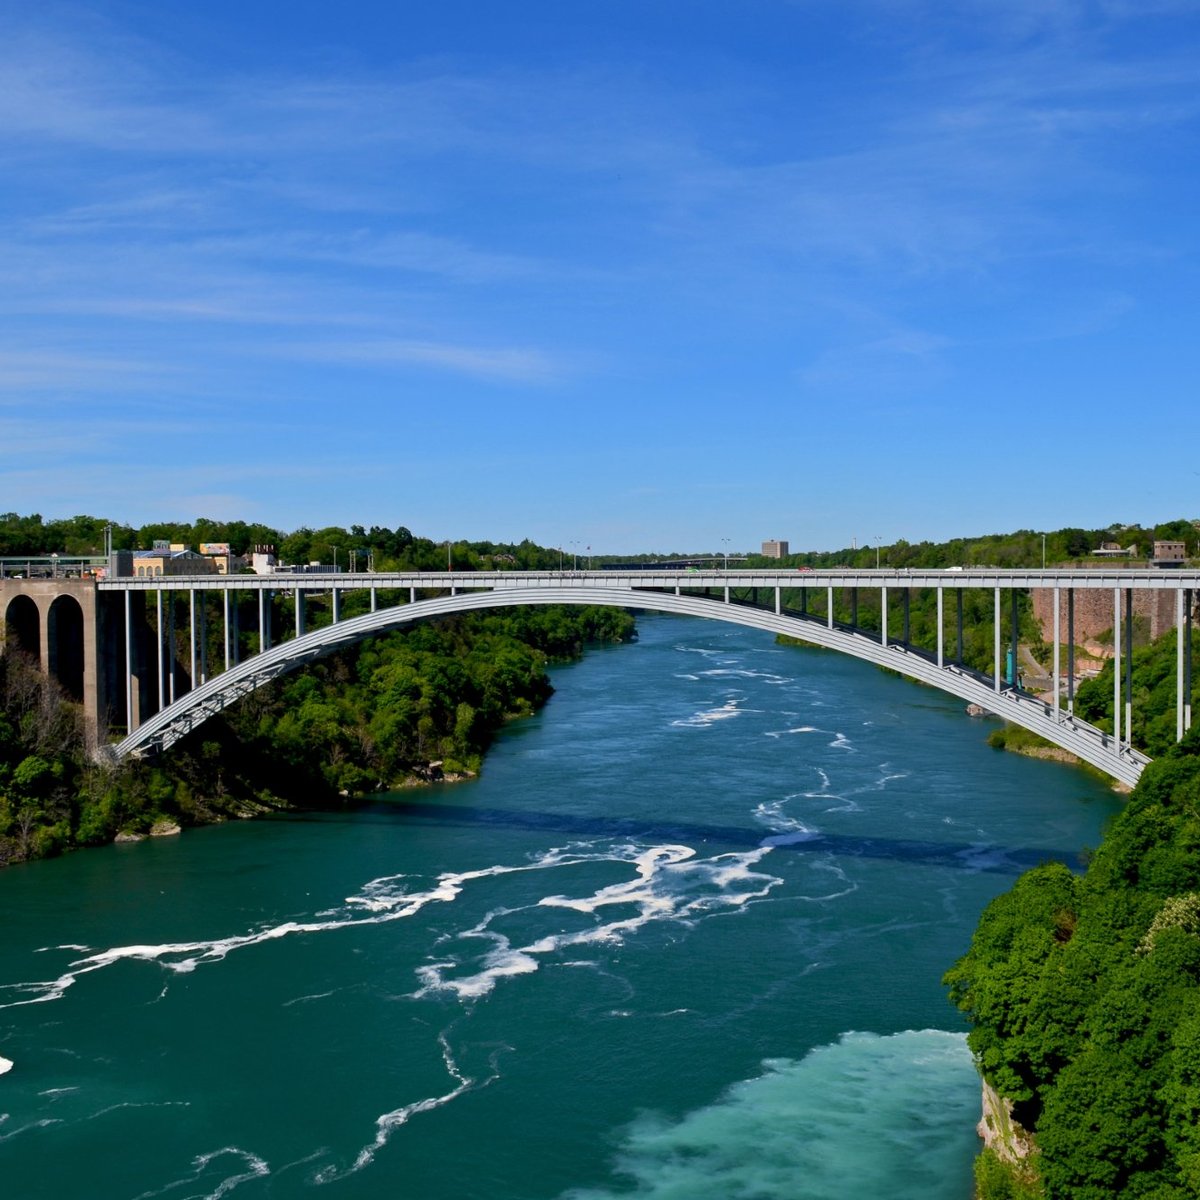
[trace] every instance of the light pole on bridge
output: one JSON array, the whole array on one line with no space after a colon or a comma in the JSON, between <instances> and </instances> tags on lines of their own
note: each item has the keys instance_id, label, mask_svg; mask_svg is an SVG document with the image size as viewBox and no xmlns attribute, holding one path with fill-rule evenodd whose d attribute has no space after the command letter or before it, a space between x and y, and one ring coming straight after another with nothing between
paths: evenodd
<instances>
[{"instance_id":1,"label":"light pole on bridge","mask_svg":"<svg viewBox=\"0 0 1200 1200\"><path fill-rule=\"evenodd\" d=\"M728 550L730 539L724 536L721 540L723 546L724 570L728 571L728 556L729 550Z\"/></svg>"}]
</instances>

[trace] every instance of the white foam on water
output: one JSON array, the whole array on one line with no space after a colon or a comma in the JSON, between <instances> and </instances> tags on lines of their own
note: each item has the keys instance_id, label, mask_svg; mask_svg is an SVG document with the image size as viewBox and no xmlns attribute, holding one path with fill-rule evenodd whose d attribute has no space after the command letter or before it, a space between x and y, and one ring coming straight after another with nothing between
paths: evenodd
<instances>
[{"instance_id":1,"label":"white foam on water","mask_svg":"<svg viewBox=\"0 0 1200 1200\"><path fill-rule=\"evenodd\" d=\"M781 676L772 672L756 671L750 668L721 666L701 671L700 675L708 677L731 677L757 679L773 685L778 685L794 682L790 677Z\"/></svg>"},{"instance_id":2,"label":"white foam on water","mask_svg":"<svg viewBox=\"0 0 1200 1200\"><path fill-rule=\"evenodd\" d=\"M191 1107L191 1101L145 1101L141 1102L127 1101L110 1105L91 1114L84 1119L92 1120L102 1117L112 1112L127 1109L186 1107Z\"/></svg>"},{"instance_id":3,"label":"white foam on water","mask_svg":"<svg viewBox=\"0 0 1200 1200\"><path fill-rule=\"evenodd\" d=\"M613 1168L613 1183L569 1190L560 1200L682 1200L728 1200L732 1197L752 1197L756 1200L844 1200L876 1195L895 1200L955 1200L969 1191L979 1082L963 1035L927 1029L884 1036L852 1032L798 1060L766 1060L760 1077L736 1083L712 1104L674 1120L649 1114L627 1128Z\"/></svg>"},{"instance_id":4,"label":"white foam on water","mask_svg":"<svg viewBox=\"0 0 1200 1200\"><path fill-rule=\"evenodd\" d=\"M303 995L284 1002L281 1007L290 1007L296 1004L304 1003L329 998L343 989L332 989L321 993Z\"/></svg>"},{"instance_id":5,"label":"white foam on water","mask_svg":"<svg viewBox=\"0 0 1200 1200\"><path fill-rule=\"evenodd\" d=\"M6 1133L0 1133L0 1143L11 1141L22 1134L30 1131L63 1123L59 1118L42 1118ZM4 1114L3 1120L7 1121L9 1114Z\"/></svg>"},{"instance_id":6,"label":"white foam on water","mask_svg":"<svg viewBox=\"0 0 1200 1200\"><path fill-rule=\"evenodd\" d=\"M180 1188L195 1186L209 1170L210 1166L219 1160L230 1156L240 1160L240 1164L244 1169L219 1181L214 1189L201 1196L195 1192L188 1196L188 1200L219 1200L242 1184L269 1175L271 1170L265 1161L252 1153L233 1146L229 1146L194 1158L192 1174L156 1190L141 1193L135 1200L151 1200L155 1197L166 1196ZM204 1181L202 1186L208 1186L208 1181Z\"/></svg>"},{"instance_id":7,"label":"white foam on water","mask_svg":"<svg viewBox=\"0 0 1200 1200\"><path fill-rule=\"evenodd\" d=\"M775 738L779 738L788 735L822 732L824 732L813 726L806 725L775 731L765 731L764 736Z\"/></svg>"},{"instance_id":8,"label":"white foam on water","mask_svg":"<svg viewBox=\"0 0 1200 1200\"><path fill-rule=\"evenodd\" d=\"M442 873L432 888L408 893L405 876L389 876L367 882L360 893L347 898L344 909L323 911L324 920L285 922L250 933L208 940L114 947L75 961L57 979L2 985L0 992L16 993L21 998L0 1003L0 1009L58 1000L83 976L124 961L150 961L174 973L189 973L201 965L222 961L229 953L296 935L307 935L384 923L413 916L431 903L452 903L469 883L485 878L589 861L591 856L572 857L565 849L553 849L533 862L513 866L501 865L459 873ZM369 916L356 915L365 909Z\"/></svg>"},{"instance_id":9,"label":"white foam on water","mask_svg":"<svg viewBox=\"0 0 1200 1200\"><path fill-rule=\"evenodd\" d=\"M487 1086L500 1076L495 1062L499 1051L494 1052L491 1059L492 1074L483 1080L475 1080L464 1074L457 1064L444 1032L437 1035L447 1073L455 1082L455 1086L443 1094L414 1101L380 1115L376 1120L376 1134L374 1140L360 1150L353 1163L348 1168L326 1167L314 1175L313 1184L324 1184L345 1178L369 1166L378 1154L387 1144L394 1132L406 1124L415 1116L444 1106L468 1092Z\"/></svg>"},{"instance_id":10,"label":"white foam on water","mask_svg":"<svg viewBox=\"0 0 1200 1200\"><path fill-rule=\"evenodd\" d=\"M842 898L859 890L859 885L851 879L841 867L831 860L816 860L811 865L811 869L815 872L823 872L831 875L840 883L846 885L835 891L814 895L802 894L795 898L820 903Z\"/></svg>"},{"instance_id":11,"label":"white foam on water","mask_svg":"<svg viewBox=\"0 0 1200 1200\"><path fill-rule=\"evenodd\" d=\"M557 966L560 953L589 945L618 943L650 923L667 920L689 923L710 913L735 910L765 896L783 880L751 869L773 848L765 845L750 851L721 854L698 860L694 848L671 844L651 847L621 845L590 855L592 860L633 866L634 878L602 887L587 896L547 895L528 906L493 910L473 927L457 935L455 940L484 939L492 943L469 974L455 976L465 962L450 955L417 969L420 985L414 999L440 992L453 994L458 1001L475 1001L489 994L501 980L538 971L543 959L554 958ZM548 933L515 947L507 936L491 926L500 918L537 909L565 909L598 919L590 926L577 931ZM605 919L612 908L629 912Z\"/></svg>"},{"instance_id":12,"label":"white foam on water","mask_svg":"<svg viewBox=\"0 0 1200 1200\"><path fill-rule=\"evenodd\" d=\"M843 732L836 732L834 739L828 744L832 748L849 750L856 753L855 748Z\"/></svg>"},{"instance_id":13,"label":"white foam on water","mask_svg":"<svg viewBox=\"0 0 1200 1200\"><path fill-rule=\"evenodd\" d=\"M777 834L800 839L811 838L819 835L818 831L784 811L784 806L797 796L793 795L780 800L762 802L755 807L753 814L755 818ZM787 844L792 843L769 838L761 841L759 846Z\"/></svg>"},{"instance_id":14,"label":"white foam on water","mask_svg":"<svg viewBox=\"0 0 1200 1200\"><path fill-rule=\"evenodd\" d=\"M674 727L684 727L703 728L711 725L718 721L729 719L741 715L740 704L744 702L744 698L730 697L722 706L700 711L687 718L673 720L670 724Z\"/></svg>"},{"instance_id":15,"label":"white foam on water","mask_svg":"<svg viewBox=\"0 0 1200 1200\"><path fill-rule=\"evenodd\" d=\"M12 1070L14 1063L6 1058L0 1056L0 1076Z\"/></svg>"}]
</instances>

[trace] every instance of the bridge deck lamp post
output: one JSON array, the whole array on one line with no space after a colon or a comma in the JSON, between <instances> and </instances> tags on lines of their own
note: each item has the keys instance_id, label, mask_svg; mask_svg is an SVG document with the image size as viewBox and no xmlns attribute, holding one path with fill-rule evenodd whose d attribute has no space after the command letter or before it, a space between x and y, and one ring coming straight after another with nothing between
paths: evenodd
<instances>
[{"instance_id":1,"label":"bridge deck lamp post","mask_svg":"<svg viewBox=\"0 0 1200 1200\"><path fill-rule=\"evenodd\" d=\"M728 548L730 540L729 538L722 538L721 540L723 544L724 570L728 571Z\"/></svg>"}]
</instances>

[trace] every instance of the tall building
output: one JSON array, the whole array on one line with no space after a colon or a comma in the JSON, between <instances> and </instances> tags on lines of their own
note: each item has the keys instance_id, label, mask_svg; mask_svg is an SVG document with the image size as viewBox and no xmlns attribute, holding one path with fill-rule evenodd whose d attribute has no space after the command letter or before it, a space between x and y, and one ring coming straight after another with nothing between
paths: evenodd
<instances>
[{"instance_id":1,"label":"tall building","mask_svg":"<svg viewBox=\"0 0 1200 1200\"><path fill-rule=\"evenodd\" d=\"M762 555L771 558L779 559L789 554L789 545L788 541L772 540L762 542Z\"/></svg>"}]
</instances>

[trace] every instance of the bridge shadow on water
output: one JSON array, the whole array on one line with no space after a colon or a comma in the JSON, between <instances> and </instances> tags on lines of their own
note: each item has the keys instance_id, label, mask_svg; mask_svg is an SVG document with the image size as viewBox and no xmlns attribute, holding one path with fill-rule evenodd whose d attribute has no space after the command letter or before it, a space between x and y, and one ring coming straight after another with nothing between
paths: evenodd
<instances>
[{"instance_id":1,"label":"bridge shadow on water","mask_svg":"<svg viewBox=\"0 0 1200 1200\"><path fill-rule=\"evenodd\" d=\"M826 854L1014 876L1030 868L1051 861L1062 862L1074 870L1082 870L1083 854L1071 855L1048 849L1003 846L993 843L940 842L822 833L768 833L760 829L671 821L653 821L483 807L438 804L430 802L366 800L355 806L354 821L372 820L389 825L401 822L430 827L513 829L562 834L574 838L626 838L639 842L681 844L715 853L770 847L780 851L805 854ZM337 813L289 813L281 819L337 821Z\"/></svg>"}]
</instances>

